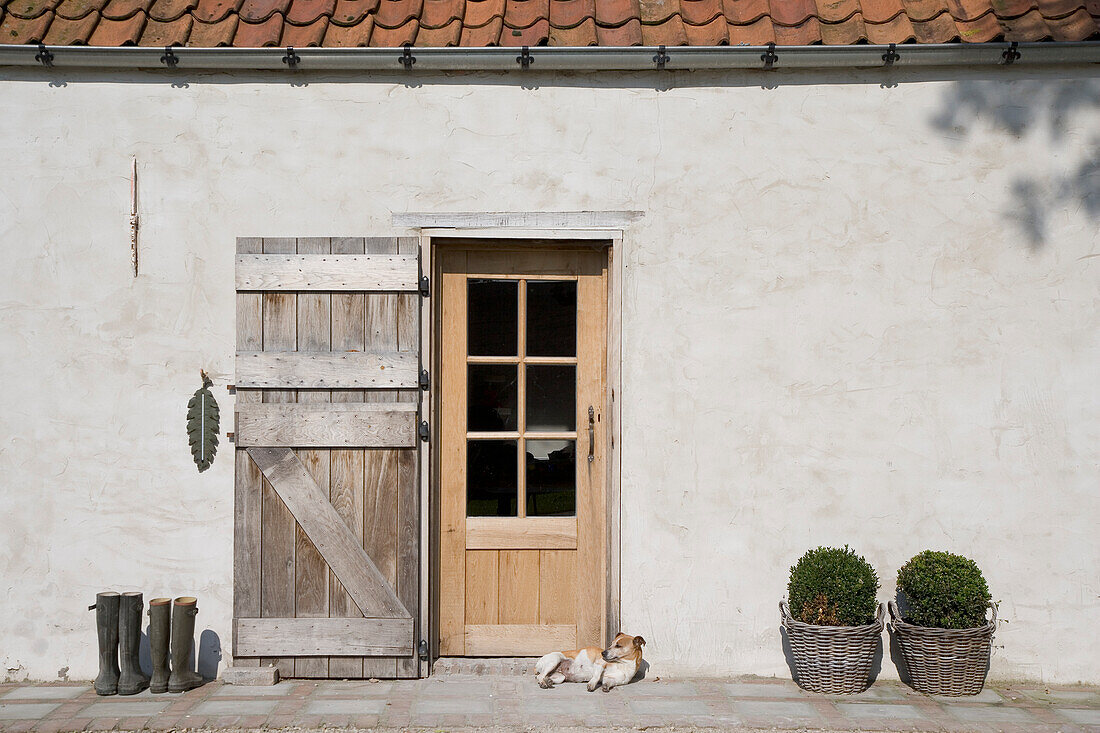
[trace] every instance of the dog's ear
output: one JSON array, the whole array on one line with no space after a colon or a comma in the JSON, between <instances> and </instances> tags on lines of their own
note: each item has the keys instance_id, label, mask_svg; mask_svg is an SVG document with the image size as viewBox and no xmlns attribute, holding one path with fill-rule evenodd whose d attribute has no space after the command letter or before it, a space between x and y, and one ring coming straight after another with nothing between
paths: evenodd
<instances>
[{"instance_id":1,"label":"dog's ear","mask_svg":"<svg viewBox=\"0 0 1100 733\"><path fill-rule=\"evenodd\" d=\"M638 647L643 647L646 643L645 639L641 636L634 636L634 645Z\"/></svg>"}]
</instances>

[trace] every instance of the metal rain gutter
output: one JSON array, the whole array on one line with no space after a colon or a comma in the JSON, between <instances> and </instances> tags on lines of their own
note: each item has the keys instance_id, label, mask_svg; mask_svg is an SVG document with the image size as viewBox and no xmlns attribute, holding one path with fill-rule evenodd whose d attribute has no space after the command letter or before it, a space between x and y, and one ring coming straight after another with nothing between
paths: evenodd
<instances>
[{"instance_id":1,"label":"metal rain gutter","mask_svg":"<svg viewBox=\"0 0 1100 733\"><path fill-rule=\"evenodd\" d=\"M291 48L97 47L82 46L0 45L0 66L69 69L159 69L171 72L241 70L407 72L485 71L489 72L690 70L872 68L944 66L1026 66L1100 63L1100 41L1075 42L981 43L825 46L815 46L607 47L527 47Z\"/></svg>"}]
</instances>

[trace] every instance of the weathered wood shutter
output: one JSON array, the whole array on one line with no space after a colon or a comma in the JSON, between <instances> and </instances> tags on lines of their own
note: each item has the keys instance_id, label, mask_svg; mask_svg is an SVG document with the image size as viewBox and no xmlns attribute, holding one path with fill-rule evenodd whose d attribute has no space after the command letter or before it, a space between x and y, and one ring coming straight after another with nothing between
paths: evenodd
<instances>
[{"instance_id":1,"label":"weathered wood shutter","mask_svg":"<svg viewBox=\"0 0 1100 733\"><path fill-rule=\"evenodd\" d=\"M418 239L412 238L242 238L237 241L236 284L237 298L234 658L238 665L276 664L283 676L327 678L416 677L418 673L419 502L418 409L419 352Z\"/></svg>"}]
</instances>

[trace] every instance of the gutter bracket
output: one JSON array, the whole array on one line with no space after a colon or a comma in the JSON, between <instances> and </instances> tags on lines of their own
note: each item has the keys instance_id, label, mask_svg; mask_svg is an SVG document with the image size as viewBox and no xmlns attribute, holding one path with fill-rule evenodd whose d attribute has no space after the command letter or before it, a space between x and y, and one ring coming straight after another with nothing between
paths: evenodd
<instances>
[{"instance_id":1,"label":"gutter bracket","mask_svg":"<svg viewBox=\"0 0 1100 733\"><path fill-rule=\"evenodd\" d=\"M772 70L775 64L778 60L778 56L775 52L776 44L770 41L767 45L767 49L765 53L761 55L761 59L764 63L764 70Z\"/></svg>"},{"instance_id":2,"label":"gutter bracket","mask_svg":"<svg viewBox=\"0 0 1100 733\"><path fill-rule=\"evenodd\" d=\"M44 43L38 43L38 51L35 56L35 60L39 62L44 66L49 67L51 66L55 55L47 49Z\"/></svg>"},{"instance_id":3,"label":"gutter bracket","mask_svg":"<svg viewBox=\"0 0 1100 733\"><path fill-rule=\"evenodd\" d=\"M652 59L656 64L657 70L666 70L666 65L670 58L666 51L666 45L659 45L657 54Z\"/></svg>"},{"instance_id":4,"label":"gutter bracket","mask_svg":"<svg viewBox=\"0 0 1100 733\"><path fill-rule=\"evenodd\" d=\"M160 61L166 65L169 69L173 69L179 64L179 57L175 55L171 46L166 46L164 55L161 56Z\"/></svg>"},{"instance_id":5,"label":"gutter bracket","mask_svg":"<svg viewBox=\"0 0 1100 733\"><path fill-rule=\"evenodd\" d=\"M398 58L398 62L402 64L406 71L412 71L412 65L416 63L416 59L411 52L411 45L407 43L403 45L402 55Z\"/></svg>"},{"instance_id":6,"label":"gutter bracket","mask_svg":"<svg viewBox=\"0 0 1100 733\"><path fill-rule=\"evenodd\" d=\"M900 59L900 54L897 53L896 48L896 43L890 43L887 52L881 57L886 67L891 66Z\"/></svg>"},{"instance_id":7,"label":"gutter bracket","mask_svg":"<svg viewBox=\"0 0 1100 733\"><path fill-rule=\"evenodd\" d=\"M1006 65L1010 65L1021 58L1021 54L1018 48L1018 42L1013 41L1007 49L1002 53L1002 57Z\"/></svg>"},{"instance_id":8,"label":"gutter bracket","mask_svg":"<svg viewBox=\"0 0 1100 733\"><path fill-rule=\"evenodd\" d=\"M281 61L288 66L291 70L296 69L301 60L301 59L294 51L293 45L286 48L286 52Z\"/></svg>"},{"instance_id":9,"label":"gutter bracket","mask_svg":"<svg viewBox=\"0 0 1100 733\"><path fill-rule=\"evenodd\" d=\"M521 56L516 57L516 61L521 64L522 70L528 70L533 61L529 46L524 45L521 50Z\"/></svg>"}]
</instances>

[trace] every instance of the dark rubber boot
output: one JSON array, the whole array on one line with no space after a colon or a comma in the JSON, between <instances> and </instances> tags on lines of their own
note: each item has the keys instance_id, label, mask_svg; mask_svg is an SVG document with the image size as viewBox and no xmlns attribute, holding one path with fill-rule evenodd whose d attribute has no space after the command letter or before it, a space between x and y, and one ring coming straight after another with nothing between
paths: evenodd
<instances>
[{"instance_id":1,"label":"dark rubber boot","mask_svg":"<svg viewBox=\"0 0 1100 733\"><path fill-rule=\"evenodd\" d=\"M168 684L168 692L179 693L201 686L204 681L201 675L188 669L193 643L196 616L198 611L196 597L179 597L174 600L172 616L171 651L171 671Z\"/></svg>"},{"instance_id":2,"label":"dark rubber boot","mask_svg":"<svg viewBox=\"0 0 1100 733\"><path fill-rule=\"evenodd\" d=\"M157 598L150 601L148 614L150 619L149 632L150 651L152 664L152 675L149 686L150 692L156 694L168 692L169 672L169 653L171 618L171 598Z\"/></svg>"},{"instance_id":3,"label":"dark rubber boot","mask_svg":"<svg viewBox=\"0 0 1100 733\"><path fill-rule=\"evenodd\" d=\"M119 656L121 671L118 683L118 695L134 695L149 687L149 678L142 673L139 660L139 648L141 632L141 625L144 606L142 592L128 592L121 596L119 620Z\"/></svg>"},{"instance_id":4,"label":"dark rubber boot","mask_svg":"<svg viewBox=\"0 0 1100 733\"><path fill-rule=\"evenodd\" d=\"M116 592L103 592L96 595L96 604L89 606L89 610L95 608L99 655L99 672L94 682L94 689L97 694L103 696L113 695L117 693L120 673L118 658L120 597Z\"/></svg>"}]
</instances>

